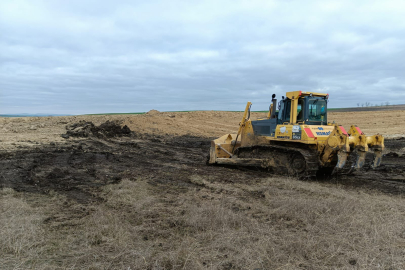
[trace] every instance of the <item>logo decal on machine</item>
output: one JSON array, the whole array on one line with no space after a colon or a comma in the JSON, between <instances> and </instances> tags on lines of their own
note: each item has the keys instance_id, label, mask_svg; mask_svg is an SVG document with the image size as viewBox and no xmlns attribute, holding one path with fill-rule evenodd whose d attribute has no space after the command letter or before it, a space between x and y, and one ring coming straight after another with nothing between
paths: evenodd
<instances>
[{"instance_id":1,"label":"logo decal on machine","mask_svg":"<svg viewBox=\"0 0 405 270\"><path fill-rule=\"evenodd\" d=\"M316 132L317 135L322 136L329 136L331 132L332 131L327 131L329 132Z\"/></svg>"}]
</instances>

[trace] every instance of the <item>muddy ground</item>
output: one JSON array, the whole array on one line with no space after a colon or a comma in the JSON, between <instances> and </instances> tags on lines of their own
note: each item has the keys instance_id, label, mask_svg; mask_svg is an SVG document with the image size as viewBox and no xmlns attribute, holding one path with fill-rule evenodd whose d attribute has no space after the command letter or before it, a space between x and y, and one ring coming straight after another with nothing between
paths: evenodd
<instances>
[{"instance_id":1,"label":"muddy ground","mask_svg":"<svg viewBox=\"0 0 405 270\"><path fill-rule=\"evenodd\" d=\"M189 176L197 174L203 177L208 177L213 181L238 182L248 182L269 176L268 172L258 169L238 168L218 166L206 166L206 159L210 144L210 139L190 136L165 136L131 133L123 134L114 130L112 134L105 136L96 133L97 136L82 134L58 143L52 142L48 144L20 151L4 152L0 154L0 168L2 172L0 180L0 188L9 187L17 191L47 193L52 190L62 194L80 203L86 203L97 200L97 189L102 186L120 182L122 178L131 179L139 178L147 179L152 183L183 186L191 185ZM402 152L405 148L405 137L385 140L386 149L382 164L377 170L363 169L350 175L343 175L330 178L314 178L309 181L328 182L336 183L348 188L372 189L390 194L405 194L405 156ZM372 155L367 158L371 159Z\"/></svg>"}]
</instances>

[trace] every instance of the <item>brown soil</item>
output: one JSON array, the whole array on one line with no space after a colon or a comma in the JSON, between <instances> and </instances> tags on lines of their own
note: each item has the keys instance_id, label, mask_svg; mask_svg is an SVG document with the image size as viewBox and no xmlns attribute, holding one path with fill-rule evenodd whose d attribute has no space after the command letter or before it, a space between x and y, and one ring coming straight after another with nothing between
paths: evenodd
<instances>
[{"instance_id":1,"label":"brown soil","mask_svg":"<svg viewBox=\"0 0 405 270\"><path fill-rule=\"evenodd\" d=\"M4 152L0 154L0 168L3 173L0 182L0 187L10 187L18 191L46 193L52 190L62 193L81 202L97 199L92 192L100 186L118 182L124 178L131 178L136 176L145 177L153 181L166 181L178 184L185 184L189 181L187 176L198 171L199 175L221 181L225 178L232 182L247 181L268 176L268 172L239 168L235 169L215 166L207 166L205 163L210 144L210 139L186 135L180 136L168 135L164 136L134 133L129 137L129 131L123 127L124 134L119 126L107 122L97 127L90 122L80 122L76 125L68 126L68 134L73 137L83 137L84 139L71 140L20 150ZM376 170L365 169L350 176L341 176L331 181L338 181L341 185L354 186L360 186L366 189L373 189L392 194L403 194L405 190L405 156L403 152L405 145L405 138L386 139L386 153L382 165ZM88 132L83 132L82 126L89 127ZM78 133L69 132L78 129ZM109 127L106 132L102 127ZM319 181L324 179L313 179Z\"/></svg>"},{"instance_id":2,"label":"brown soil","mask_svg":"<svg viewBox=\"0 0 405 270\"><path fill-rule=\"evenodd\" d=\"M343 190L352 196L358 192L368 197L383 194L401 199L405 193L405 136L400 119L405 119L405 111L390 112L391 118L381 112L374 116L360 113L353 124L359 124L365 132L386 134L392 132L392 139L387 139L382 166L376 170L365 169L352 175L328 179L313 179L307 182L271 179L267 171L205 165L211 139L229 132L236 131L242 113L215 112L165 113L154 111L144 115L128 116L79 116L69 117L0 119L2 127L0 161L0 190L12 189L23 196L25 202L41 210L43 230L76 235L72 228L83 230L88 218L102 215L101 209L131 223L123 234L133 231L143 244L151 241L155 246L145 245L145 250L171 252L165 239L175 241L181 236L182 241L172 245L181 253L184 239L196 237L196 232L188 231L191 227L199 232L216 232L217 228L207 229L209 217L217 215L229 218L225 223L213 222L224 230L222 234L226 235L228 230L241 230L238 219L250 223L248 216L253 218L254 223L272 230L294 235L297 230L306 235L310 221L295 220L275 213L257 212L256 203L263 202L263 208L284 207L268 198L282 194L281 199L299 194L318 194L313 189ZM240 245L244 241L226 246L211 246L213 239L191 248L206 252L208 247L215 253L207 253L204 258L188 253L181 259L171 258L168 263L157 253L146 254L140 253L126 254L121 260L129 263L111 262L111 268L168 269L193 269L209 267L209 262L216 263L214 269L238 269L257 264L265 269L288 265L284 269L316 269L344 268L358 263L371 270L374 262L351 257L346 249L340 260L330 258L331 264L310 257L314 249L308 247L308 253L301 256L299 249L284 251L296 261L286 263L285 255L262 255L263 263L255 263L246 257L244 262L236 258L243 255L240 250L232 250L232 245ZM74 268L75 253L70 245L81 248L90 255L79 258L86 267L98 269L94 256L121 256L127 242L118 248L119 254L115 253L105 234L100 236L91 236L90 247L80 247L80 237L64 248L62 243L59 251L41 251L50 263L41 268ZM18 267L23 251L16 253L7 249L7 256L2 262L6 269ZM329 118L339 120L346 125L356 117L350 114L332 113ZM137 190L128 197L129 202L114 202L130 187L137 182ZM213 211L208 217L197 208L190 208L190 202L206 206ZM142 185L147 185L147 190L153 190L153 194L135 200ZM35 269L40 262L32 257L23 267ZM56 196L63 199L52 208L44 203ZM148 198L155 198L160 208L148 204ZM230 209L228 214L215 214L216 209ZM228 202L223 206L215 205L225 197ZM202 217L195 223L190 223L195 216ZM105 226L112 227L111 219L105 217L108 221ZM387 257L392 250L387 248L383 253ZM54 244L40 244L48 249ZM252 117L259 117L265 115L256 113ZM142 223L137 219L137 215L142 216ZM392 265L380 260L381 265ZM189 261L188 257L193 258L199 262ZM307 190L305 185L311 186L311 192ZM234 212L239 216L234 222ZM39 247L30 247L37 252ZM142 209L143 204L150 206Z\"/></svg>"},{"instance_id":3,"label":"brown soil","mask_svg":"<svg viewBox=\"0 0 405 270\"><path fill-rule=\"evenodd\" d=\"M89 121L96 125L100 125L108 121L119 121L123 126L126 125L134 132L142 134L150 134L162 136L170 135L179 136L186 135L204 138L212 138L221 136L227 133L236 133L238 129L238 125L243 115L241 112L198 111L194 112L166 112L150 111L153 112L141 115L110 115L88 116L53 117L0 118L0 134L1 146L3 150L9 150L31 147L40 144L48 144L51 142L62 142L66 141L60 135L66 133L66 125L70 125L75 124L81 121ZM405 110L392 110L394 111L344 113L338 112L331 112L328 116L328 121L338 123L342 125L348 130L352 124L357 125L368 135L380 133L389 138L405 137L405 132L403 126L405 119ZM251 117L254 119L265 117L266 113L252 113Z\"/></svg>"},{"instance_id":4,"label":"brown soil","mask_svg":"<svg viewBox=\"0 0 405 270\"><path fill-rule=\"evenodd\" d=\"M328 113L328 121L335 121L335 122L343 125L346 129L350 128L350 125L358 125L365 134L370 135L379 133L383 135L387 138L396 138L405 136L404 121L405 123L405 110L387 110L385 111L377 111L373 112L371 111L349 112L339 113L341 112L334 112Z\"/></svg>"}]
</instances>

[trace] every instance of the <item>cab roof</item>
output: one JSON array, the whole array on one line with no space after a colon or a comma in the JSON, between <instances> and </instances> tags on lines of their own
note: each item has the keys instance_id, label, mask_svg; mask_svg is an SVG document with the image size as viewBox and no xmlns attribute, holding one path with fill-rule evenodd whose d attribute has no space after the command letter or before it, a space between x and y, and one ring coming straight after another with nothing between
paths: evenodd
<instances>
[{"instance_id":1,"label":"cab roof","mask_svg":"<svg viewBox=\"0 0 405 270\"><path fill-rule=\"evenodd\" d=\"M291 91L293 92L288 92L286 93L286 97L290 99L293 99L305 96L310 96L312 93L312 96L323 97L329 97L329 94L321 93L311 92L295 91Z\"/></svg>"}]
</instances>

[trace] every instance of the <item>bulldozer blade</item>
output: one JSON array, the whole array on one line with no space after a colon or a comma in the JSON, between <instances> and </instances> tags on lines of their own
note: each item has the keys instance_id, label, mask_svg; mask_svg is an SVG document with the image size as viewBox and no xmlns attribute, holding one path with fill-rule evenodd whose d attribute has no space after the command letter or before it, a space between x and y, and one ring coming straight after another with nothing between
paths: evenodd
<instances>
[{"instance_id":1,"label":"bulldozer blade","mask_svg":"<svg viewBox=\"0 0 405 270\"><path fill-rule=\"evenodd\" d=\"M357 170L363 167L365 163L366 153L368 152L362 151L357 151L357 158L356 162L353 167L354 167L355 170Z\"/></svg>"},{"instance_id":2,"label":"bulldozer blade","mask_svg":"<svg viewBox=\"0 0 405 270\"><path fill-rule=\"evenodd\" d=\"M377 150L375 151L374 152L374 158L372 166L373 170L374 169L379 166L380 166L382 158L382 151L378 150Z\"/></svg>"}]
</instances>

